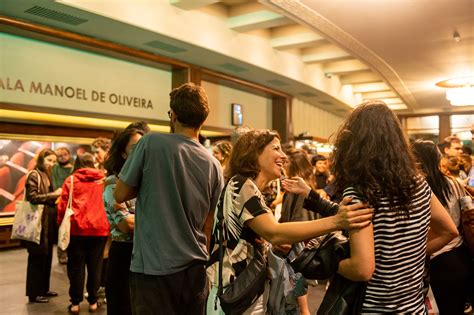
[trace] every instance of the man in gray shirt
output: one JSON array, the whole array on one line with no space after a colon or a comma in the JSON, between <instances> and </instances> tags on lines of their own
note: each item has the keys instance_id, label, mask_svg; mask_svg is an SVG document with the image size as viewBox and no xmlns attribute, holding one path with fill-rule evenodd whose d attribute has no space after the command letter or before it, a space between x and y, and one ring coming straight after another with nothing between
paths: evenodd
<instances>
[{"instance_id":1,"label":"man in gray shirt","mask_svg":"<svg viewBox=\"0 0 474 315\"><path fill-rule=\"evenodd\" d=\"M204 314L208 292L205 268L204 264L208 260L207 237L210 233L213 215L223 184L223 180L220 165L198 141L198 134L209 112L207 96L203 88L188 82L170 93L170 109L168 113L170 120L171 134L148 134L142 137L123 167L115 190L114 197L118 203L137 197L133 251L132 256L130 281L132 309L134 314Z\"/></svg>"}]
</instances>

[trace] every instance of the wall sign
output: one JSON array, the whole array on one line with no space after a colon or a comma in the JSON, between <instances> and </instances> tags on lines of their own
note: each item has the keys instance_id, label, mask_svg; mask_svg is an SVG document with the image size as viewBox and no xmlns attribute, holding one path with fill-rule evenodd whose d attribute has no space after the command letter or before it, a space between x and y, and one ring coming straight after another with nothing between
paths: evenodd
<instances>
[{"instance_id":1,"label":"wall sign","mask_svg":"<svg viewBox=\"0 0 474 315\"><path fill-rule=\"evenodd\" d=\"M58 108L95 113L119 115L129 117L159 119L167 119L166 113L168 109L169 95L171 88L171 73L167 71L66 47L2 33L0 37L0 102L30 105L47 108Z\"/></svg>"}]
</instances>

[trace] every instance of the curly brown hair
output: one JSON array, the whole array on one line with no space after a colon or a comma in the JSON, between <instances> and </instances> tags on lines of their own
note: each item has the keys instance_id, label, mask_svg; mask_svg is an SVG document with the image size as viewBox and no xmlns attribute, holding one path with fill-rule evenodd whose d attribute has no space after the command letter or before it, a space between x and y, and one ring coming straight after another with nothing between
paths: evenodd
<instances>
[{"instance_id":1,"label":"curly brown hair","mask_svg":"<svg viewBox=\"0 0 474 315\"><path fill-rule=\"evenodd\" d=\"M281 139L279 135L276 131L265 129L259 130L251 130L240 136L234 146L225 171L225 178L229 179L238 174L254 179L256 178L260 171L260 168L258 164L258 158L266 146L275 138Z\"/></svg>"},{"instance_id":2,"label":"curly brown hair","mask_svg":"<svg viewBox=\"0 0 474 315\"><path fill-rule=\"evenodd\" d=\"M380 196L388 197L391 209L398 212L404 217L408 216L408 207L416 186L417 176L419 172L414 158L397 117L383 101L374 100L365 102L355 108L338 131L335 142L332 160L332 171L335 177L335 184L336 192L342 192L345 188L352 186L361 193L371 206L378 208Z\"/></svg>"}]
</instances>

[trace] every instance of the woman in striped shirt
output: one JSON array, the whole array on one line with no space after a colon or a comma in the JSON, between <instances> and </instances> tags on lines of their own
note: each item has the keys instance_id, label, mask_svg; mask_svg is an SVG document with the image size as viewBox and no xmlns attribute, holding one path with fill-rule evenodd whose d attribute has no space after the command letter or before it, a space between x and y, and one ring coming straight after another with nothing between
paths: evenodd
<instances>
[{"instance_id":1,"label":"woman in striped shirt","mask_svg":"<svg viewBox=\"0 0 474 315\"><path fill-rule=\"evenodd\" d=\"M355 281L368 281L362 304L362 313L404 313L417 314L424 313L423 274L425 270L426 256L438 250L459 234L451 219L426 182L420 175L396 115L382 101L369 101L358 106L344 122L336 138L333 159L333 168L336 190L341 192L350 187L351 191L346 190L346 195L354 194L374 208L373 224L363 228L349 231L350 237L351 257L340 262L338 271L342 276Z\"/></svg>"}]
</instances>

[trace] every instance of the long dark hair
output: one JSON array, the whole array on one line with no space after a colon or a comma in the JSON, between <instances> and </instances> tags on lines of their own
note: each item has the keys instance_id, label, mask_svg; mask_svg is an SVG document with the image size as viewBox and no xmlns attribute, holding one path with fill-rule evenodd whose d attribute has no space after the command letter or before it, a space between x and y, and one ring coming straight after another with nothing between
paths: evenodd
<instances>
[{"instance_id":1,"label":"long dark hair","mask_svg":"<svg viewBox=\"0 0 474 315\"><path fill-rule=\"evenodd\" d=\"M42 150L38 154L35 167L36 168L44 172L46 172L46 170L44 166L44 159L48 156L52 155L56 155L56 153L52 150L48 148L46 148Z\"/></svg>"},{"instance_id":2,"label":"long dark hair","mask_svg":"<svg viewBox=\"0 0 474 315\"><path fill-rule=\"evenodd\" d=\"M441 171L439 167L440 161L442 156L437 146L431 141L419 139L412 144L413 152L422 170L426 175L426 179L433 192L441 202L443 206L448 207L449 196L453 193L447 177Z\"/></svg>"},{"instance_id":3,"label":"long dark hair","mask_svg":"<svg viewBox=\"0 0 474 315\"><path fill-rule=\"evenodd\" d=\"M128 143L131 137L137 134L144 135L142 130L135 129L126 129L121 132L113 139L112 144L107 157L105 161L104 166L108 173L112 175L118 175L126 161L122 154L126 152L125 151Z\"/></svg>"},{"instance_id":4,"label":"long dark hair","mask_svg":"<svg viewBox=\"0 0 474 315\"><path fill-rule=\"evenodd\" d=\"M239 137L232 150L225 172L225 177L228 181L233 175L239 174L250 178L255 179L260 172L260 168L258 164L258 158L266 146L276 138L280 139L279 134L275 131L264 129L259 130L250 130Z\"/></svg>"},{"instance_id":5,"label":"long dark hair","mask_svg":"<svg viewBox=\"0 0 474 315\"><path fill-rule=\"evenodd\" d=\"M371 206L378 207L381 196L388 198L391 209L399 213L404 217L408 217L408 207L416 186L418 172L414 157L404 136L398 119L385 103L381 101L367 101L356 107L343 124L339 130L334 144L335 148L333 154L332 171L335 177L335 187L337 192L341 193L345 188L352 186L361 193Z\"/></svg>"}]
</instances>

